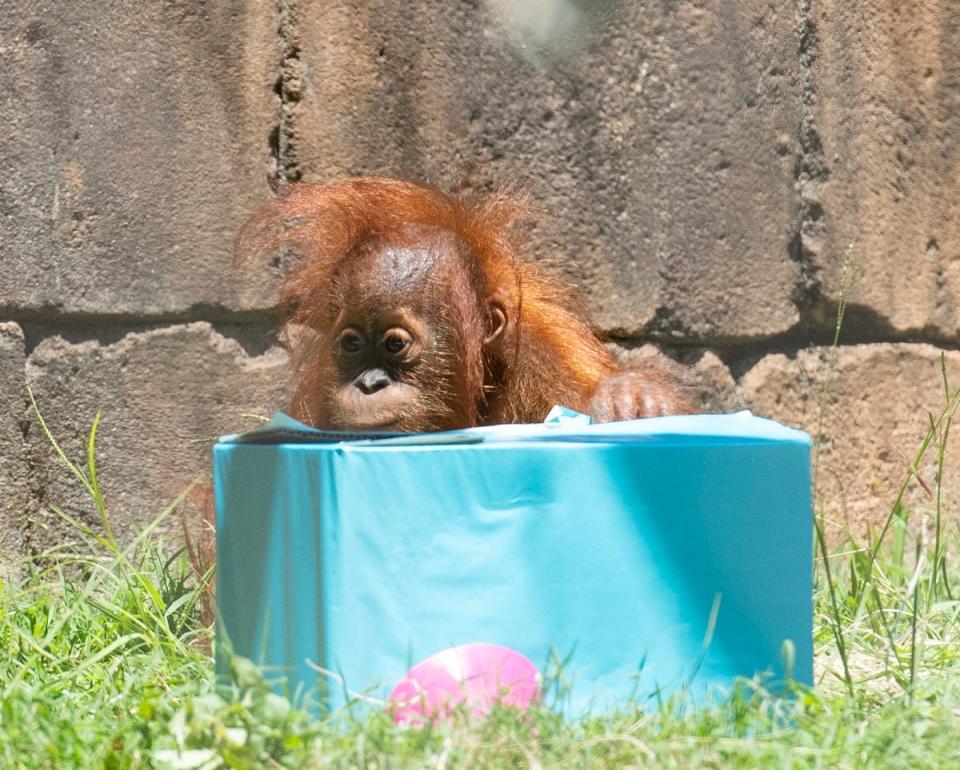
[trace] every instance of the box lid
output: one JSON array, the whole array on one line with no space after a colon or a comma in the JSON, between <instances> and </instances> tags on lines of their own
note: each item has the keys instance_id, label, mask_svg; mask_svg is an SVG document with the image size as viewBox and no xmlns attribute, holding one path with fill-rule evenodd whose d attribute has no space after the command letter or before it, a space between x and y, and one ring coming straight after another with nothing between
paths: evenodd
<instances>
[{"instance_id":1,"label":"box lid","mask_svg":"<svg viewBox=\"0 0 960 770\"><path fill-rule=\"evenodd\" d=\"M220 437L220 444L333 444L349 443L372 448L398 446L484 443L491 442L539 442L544 441L618 443L651 442L669 440L672 444L715 442L734 444L761 442L811 444L810 437L804 432L744 411L731 414L704 414L669 416L616 422L591 424L585 416L557 407L545 423L485 426L452 431L411 434L384 432L348 432L315 429L278 411L266 424L247 432Z\"/></svg>"}]
</instances>

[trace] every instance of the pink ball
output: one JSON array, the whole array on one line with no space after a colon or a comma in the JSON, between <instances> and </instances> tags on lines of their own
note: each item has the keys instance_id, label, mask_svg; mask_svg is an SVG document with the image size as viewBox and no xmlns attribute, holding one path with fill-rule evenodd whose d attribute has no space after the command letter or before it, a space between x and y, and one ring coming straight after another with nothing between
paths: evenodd
<instances>
[{"instance_id":1,"label":"pink ball","mask_svg":"<svg viewBox=\"0 0 960 770\"><path fill-rule=\"evenodd\" d=\"M506 647L483 643L473 643L448 648L416 664L393 689L388 698L395 721L417 723L447 716L460 704L465 704L473 716L485 716L496 703L523 709L539 696L538 673L533 663L521 653Z\"/></svg>"}]
</instances>

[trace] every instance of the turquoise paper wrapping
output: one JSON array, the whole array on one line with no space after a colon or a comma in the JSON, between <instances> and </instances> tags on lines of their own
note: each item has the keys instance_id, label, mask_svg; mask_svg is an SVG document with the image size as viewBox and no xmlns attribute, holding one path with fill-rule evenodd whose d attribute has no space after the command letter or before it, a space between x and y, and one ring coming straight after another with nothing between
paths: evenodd
<instances>
[{"instance_id":1,"label":"turquoise paper wrapping","mask_svg":"<svg viewBox=\"0 0 960 770\"><path fill-rule=\"evenodd\" d=\"M783 640L793 642L793 678L812 681L812 531L808 437L804 433L743 413L673 417L600 425L503 426L377 442L249 444L222 441L213 450L218 527L218 599L222 626L235 652L283 672L292 691L326 681L307 661L342 676L348 689L383 697L413 663L457 643L488 642L513 647L541 666L551 651L568 660L566 675L573 680L570 708L602 707L630 695L669 692L692 681L695 693L732 685L733 678L763 672L783 678ZM342 684L332 685L333 703L342 700Z\"/></svg>"}]
</instances>

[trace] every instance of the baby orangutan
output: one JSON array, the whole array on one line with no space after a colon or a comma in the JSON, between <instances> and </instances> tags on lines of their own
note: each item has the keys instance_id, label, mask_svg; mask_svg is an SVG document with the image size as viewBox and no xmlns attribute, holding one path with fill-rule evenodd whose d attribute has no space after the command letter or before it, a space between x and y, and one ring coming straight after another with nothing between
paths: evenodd
<instances>
[{"instance_id":1,"label":"baby orangutan","mask_svg":"<svg viewBox=\"0 0 960 770\"><path fill-rule=\"evenodd\" d=\"M383 178L357 178L318 184L289 185L246 224L237 243L241 258L273 250L289 252L301 261L285 281L280 298L282 331L296 368L288 413L306 423L324 429L423 432L501 423L541 422L555 403L589 414L601 422L692 411L674 378L650 362L620 369L595 334L567 287L522 257L514 229L529 211L521 204L499 195L474 203L416 184ZM215 557L212 501L207 500L199 552L189 549L198 574L207 575ZM204 613L212 621L212 585Z\"/></svg>"},{"instance_id":2,"label":"baby orangutan","mask_svg":"<svg viewBox=\"0 0 960 770\"><path fill-rule=\"evenodd\" d=\"M528 213L526 206L499 195L475 203L412 183L382 178L355 178L320 184L292 183L248 222L238 243L241 255L279 248L291 251L302 261L285 282L280 299L283 325L296 368L289 413L310 425L330 429L420 432L490 424L542 421L554 404L561 404L607 421L691 411L673 378L650 363L619 369L567 288L521 256L515 227Z\"/></svg>"}]
</instances>

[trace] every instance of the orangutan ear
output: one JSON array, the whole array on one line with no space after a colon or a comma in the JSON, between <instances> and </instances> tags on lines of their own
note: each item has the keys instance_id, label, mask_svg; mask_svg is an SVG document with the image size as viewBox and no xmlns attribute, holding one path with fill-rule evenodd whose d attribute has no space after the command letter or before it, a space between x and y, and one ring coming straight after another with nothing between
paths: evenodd
<instances>
[{"instance_id":1,"label":"orangutan ear","mask_svg":"<svg viewBox=\"0 0 960 770\"><path fill-rule=\"evenodd\" d=\"M483 346L489 346L503 336L508 324L508 317L506 305L500 293L496 292L487 300L486 307L486 323L485 327L486 333L483 339Z\"/></svg>"}]
</instances>

